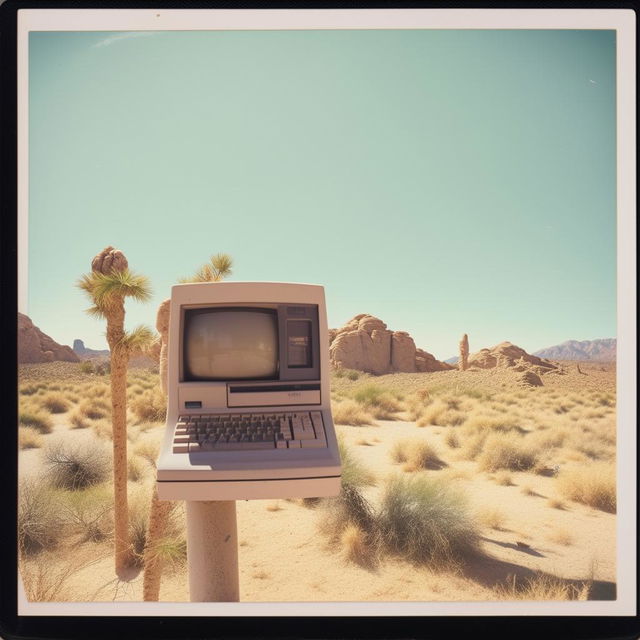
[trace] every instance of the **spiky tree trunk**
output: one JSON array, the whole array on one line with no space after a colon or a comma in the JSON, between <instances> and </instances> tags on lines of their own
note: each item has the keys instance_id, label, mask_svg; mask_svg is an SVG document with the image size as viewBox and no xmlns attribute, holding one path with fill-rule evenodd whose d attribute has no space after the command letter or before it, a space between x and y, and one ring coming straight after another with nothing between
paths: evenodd
<instances>
[{"instance_id":1,"label":"spiky tree trunk","mask_svg":"<svg viewBox=\"0 0 640 640\"><path fill-rule=\"evenodd\" d=\"M464 371L468 368L468 363L469 347L468 338L467 334L464 334L459 344L459 350L460 354L459 361L459 370Z\"/></svg>"},{"instance_id":2,"label":"spiky tree trunk","mask_svg":"<svg viewBox=\"0 0 640 640\"><path fill-rule=\"evenodd\" d=\"M156 319L156 328L160 335L161 343L159 361L159 371L161 387L163 393L167 394L167 378L168 356L168 337L170 313L170 299L166 299L159 306Z\"/></svg>"},{"instance_id":3,"label":"spiky tree trunk","mask_svg":"<svg viewBox=\"0 0 640 640\"><path fill-rule=\"evenodd\" d=\"M144 553L143 601L157 601L159 597L162 571L162 556L158 552L158 546L164 534L169 514L173 504L168 501L159 501L157 493L157 485L154 486L147 530L147 538ZM170 306L170 298L162 302L158 309L156 320L156 328L160 335L161 343L159 363L159 372L162 391L167 394L167 371L168 337Z\"/></svg>"},{"instance_id":4,"label":"spiky tree trunk","mask_svg":"<svg viewBox=\"0 0 640 640\"><path fill-rule=\"evenodd\" d=\"M125 309L123 295L113 295L104 310L107 323L107 340L110 350L110 378L112 413L114 503L115 570L119 576L131 563L132 551L129 542L129 522L127 484L128 471L127 466L126 395L126 382L128 359L128 350L123 346ZM92 270L106 275L113 271L122 271L128 268L127 260L121 252L109 247L95 257L92 263Z\"/></svg>"},{"instance_id":5,"label":"spiky tree trunk","mask_svg":"<svg viewBox=\"0 0 640 640\"><path fill-rule=\"evenodd\" d=\"M163 559L158 547L166 529L168 518L174 503L167 501L159 501L157 493L157 485L154 485L147 532L147 537L144 552L143 601L158 601L159 597L161 581Z\"/></svg>"}]
</instances>

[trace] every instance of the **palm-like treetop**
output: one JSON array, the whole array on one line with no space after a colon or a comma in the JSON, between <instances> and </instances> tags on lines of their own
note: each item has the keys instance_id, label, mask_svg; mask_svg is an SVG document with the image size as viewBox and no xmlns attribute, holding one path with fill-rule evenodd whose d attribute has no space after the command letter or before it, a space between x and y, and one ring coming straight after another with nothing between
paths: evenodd
<instances>
[{"instance_id":1,"label":"palm-like treetop","mask_svg":"<svg viewBox=\"0 0 640 640\"><path fill-rule=\"evenodd\" d=\"M178 281L182 283L213 282L217 282L232 274L232 257L225 253L219 253L210 257L210 261L200 267L193 277L186 278L182 278Z\"/></svg>"},{"instance_id":2,"label":"palm-like treetop","mask_svg":"<svg viewBox=\"0 0 640 640\"><path fill-rule=\"evenodd\" d=\"M90 314L101 318L105 316L110 306L116 302L126 297L130 297L141 302L147 301L152 296L147 276L134 274L127 268L120 271L112 270L106 274L96 271L83 275L77 283L78 287L85 291L95 304L86 311Z\"/></svg>"}]
</instances>

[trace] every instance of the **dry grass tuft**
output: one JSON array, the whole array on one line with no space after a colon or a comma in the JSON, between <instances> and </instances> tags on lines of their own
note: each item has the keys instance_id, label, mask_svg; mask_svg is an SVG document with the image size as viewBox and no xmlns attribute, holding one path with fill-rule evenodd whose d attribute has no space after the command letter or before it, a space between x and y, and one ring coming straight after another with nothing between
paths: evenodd
<instances>
[{"instance_id":1,"label":"dry grass tuft","mask_svg":"<svg viewBox=\"0 0 640 640\"><path fill-rule=\"evenodd\" d=\"M448 404L440 399L436 399L422 411L422 416L417 422L417 427L422 427L430 425L440 424L440 417L444 412L449 410Z\"/></svg>"},{"instance_id":2,"label":"dry grass tuft","mask_svg":"<svg viewBox=\"0 0 640 640\"><path fill-rule=\"evenodd\" d=\"M50 549L56 546L62 535L62 521L58 501L55 493L42 478L30 478L20 482L18 497L18 547L22 555L32 555L46 549Z\"/></svg>"},{"instance_id":3,"label":"dry grass tuft","mask_svg":"<svg viewBox=\"0 0 640 640\"><path fill-rule=\"evenodd\" d=\"M87 428L91 426L91 422L78 408L72 413L70 414L69 419L70 428L75 429L82 429Z\"/></svg>"},{"instance_id":4,"label":"dry grass tuft","mask_svg":"<svg viewBox=\"0 0 640 640\"><path fill-rule=\"evenodd\" d=\"M332 405L332 411L334 423L346 425L357 426L369 425L373 424L373 418L361 405L353 400L348 399Z\"/></svg>"},{"instance_id":5,"label":"dry grass tuft","mask_svg":"<svg viewBox=\"0 0 640 640\"><path fill-rule=\"evenodd\" d=\"M69 408L69 403L63 394L59 392L50 392L40 400L41 406L49 412L54 414L65 413Z\"/></svg>"},{"instance_id":6,"label":"dry grass tuft","mask_svg":"<svg viewBox=\"0 0 640 640\"><path fill-rule=\"evenodd\" d=\"M61 513L67 526L73 531L81 535L83 541L99 542L110 537L113 531L113 490L107 483L88 487L80 490L63 492L61 500Z\"/></svg>"},{"instance_id":7,"label":"dry grass tuft","mask_svg":"<svg viewBox=\"0 0 640 640\"><path fill-rule=\"evenodd\" d=\"M560 601L575 600L587 600L590 589L589 581L585 581L580 587L556 577L544 574L538 574L532 578L527 578L518 582L514 576L504 584L499 586L495 590L496 596L502 600L524 600L537 601L556 600Z\"/></svg>"},{"instance_id":8,"label":"dry grass tuft","mask_svg":"<svg viewBox=\"0 0 640 640\"><path fill-rule=\"evenodd\" d=\"M515 471L522 471L530 469L535 465L538 459L538 453L532 445L527 446L522 437L512 433L496 433L487 437L482 448L482 453L478 461L480 470L493 471L500 469L507 469Z\"/></svg>"},{"instance_id":9,"label":"dry grass tuft","mask_svg":"<svg viewBox=\"0 0 640 640\"><path fill-rule=\"evenodd\" d=\"M19 449L25 449L38 448L42 446L42 438L38 431L31 427L19 427L18 436Z\"/></svg>"},{"instance_id":10,"label":"dry grass tuft","mask_svg":"<svg viewBox=\"0 0 640 640\"><path fill-rule=\"evenodd\" d=\"M78 405L78 413L91 420L97 420L110 416L111 408L107 401L97 397L95 398L87 398Z\"/></svg>"},{"instance_id":11,"label":"dry grass tuft","mask_svg":"<svg viewBox=\"0 0 640 640\"><path fill-rule=\"evenodd\" d=\"M147 390L142 394L130 401L130 407L131 411L135 416L139 423L146 422L163 422L166 417L166 397L162 392L160 388L155 387Z\"/></svg>"},{"instance_id":12,"label":"dry grass tuft","mask_svg":"<svg viewBox=\"0 0 640 640\"><path fill-rule=\"evenodd\" d=\"M398 396L380 386L373 384L367 384L356 389L353 395L354 400L361 405L376 419L395 419L395 414L403 408Z\"/></svg>"},{"instance_id":13,"label":"dry grass tuft","mask_svg":"<svg viewBox=\"0 0 640 640\"><path fill-rule=\"evenodd\" d=\"M453 429L449 429L445 437L445 443L451 448L460 448L460 441L457 432Z\"/></svg>"},{"instance_id":14,"label":"dry grass tuft","mask_svg":"<svg viewBox=\"0 0 640 640\"><path fill-rule=\"evenodd\" d=\"M561 471L557 479L558 490L567 498L610 513L616 513L616 463L606 462L591 463L587 468L574 468Z\"/></svg>"},{"instance_id":15,"label":"dry grass tuft","mask_svg":"<svg viewBox=\"0 0 640 640\"><path fill-rule=\"evenodd\" d=\"M495 474L494 479L496 483L502 486L513 486L514 484L512 480L512 475L506 470L500 470Z\"/></svg>"},{"instance_id":16,"label":"dry grass tuft","mask_svg":"<svg viewBox=\"0 0 640 640\"><path fill-rule=\"evenodd\" d=\"M276 512L282 510L282 508L278 501L270 503L266 506L266 510L270 512Z\"/></svg>"},{"instance_id":17,"label":"dry grass tuft","mask_svg":"<svg viewBox=\"0 0 640 640\"><path fill-rule=\"evenodd\" d=\"M374 551L374 547L370 542L366 532L358 526L354 524L348 524L340 536L340 542L345 556L347 560L360 565L369 565L372 561L372 554Z\"/></svg>"},{"instance_id":18,"label":"dry grass tuft","mask_svg":"<svg viewBox=\"0 0 640 640\"><path fill-rule=\"evenodd\" d=\"M59 488L75 490L84 488L105 481L109 475L111 464L110 450L99 442L82 443L66 440L58 440L48 444L45 448L44 455L46 468L52 486Z\"/></svg>"},{"instance_id":19,"label":"dry grass tuft","mask_svg":"<svg viewBox=\"0 0 640 640\"><path fill-rule=\"evenodd\" d=\"M574 540L573 536L570 532L565 529L557 528L546 537L552 542L566 546L568 546L572 544Z\"/></svg>"},{"instance_id":20,"label":"dry grass tuft","mask_svg":"<svg viewBox=\"0 0 640 640\"><path fill-rule=\"evenodd\" d=\"M23 427L30 427L42 434L47 434L52 432L53 428L53 423L50 416L41 410L21 409L19 415L19 425Z\"/></svg>"},{"instance_id":21,"label":"dry grass tuft","mask_svg":"<svg viewBox=\"0 0 640 640\"><path fill-rule=\"evenodd\" d=\"M391 456L394 461L398 463L405 463L404 471L417 471L423 469L440 469L447 465L440 458L435 448L429 443L423 439L414 438L397 441L391 451Z\"/></svg>"},{"instance_id":22,"label":"dry grass tuft","mask_svg":"<svg viewBox=\"0 0 640 640\"><path fill-rule=\"evenodd\" d=\"M546 502L549 507L561 510L565 510L566 509L566 505L561 499L555 498L551 498Z\"/></svg>"},{"instance_id":23,"label":"dry grass tuft","mask_svg":"<svg viewBox=\"0 0 640 640\"><path fill-rule=\"evenodd\" d=\"M460 560L478 552L479 534L477 526L469 512L466 499L459 489L445 482L421 474L409 476L393 476L388 480L382 497L378 519L381 543L390 551L399 554L416 563L427 563L434 567L457 564Z\"/></svg>"},{"instance_id":24,"label":"dry grass tuft","mask_svg":"<svg viewBox=\"0 0 640 640\"><path fill-rule=\"evenodd\" d=\"M482 524L496 530L502 530L505 520L505 514L500 510L493 507L484 507L477 512L476 517Z\"/></svg>"},{"instance_id":25,"label":"dry grass tuft","mask_svg":"<svg viewBox=\"0 0 640 640\"><path fill-rule=\"evenodd\" d=\"M128 459L127 468L128 466L128 480L135 482L142 482L148 476L149 465L147 461L137 455L133 454Z\"/></svg>"}]
</instances>

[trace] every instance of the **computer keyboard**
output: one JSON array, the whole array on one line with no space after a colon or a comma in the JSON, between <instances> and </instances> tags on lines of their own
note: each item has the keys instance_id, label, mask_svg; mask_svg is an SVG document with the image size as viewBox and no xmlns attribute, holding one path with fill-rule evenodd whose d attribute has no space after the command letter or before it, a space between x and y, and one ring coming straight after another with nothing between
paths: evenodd
<instances>
[{"instance_id":1,"label":"computer keyboard","mask_svg":"<svg viewBox=\"0 0 640 640\"><path fill-rule=\"evenodd\" d=\"M327 447L327 443L321 411L309 412L286 412L239 414L218 414L180 415L176 425L173 443L173 453L192 453L209 451L294 449Z\"/></svg>"}]
</instances>

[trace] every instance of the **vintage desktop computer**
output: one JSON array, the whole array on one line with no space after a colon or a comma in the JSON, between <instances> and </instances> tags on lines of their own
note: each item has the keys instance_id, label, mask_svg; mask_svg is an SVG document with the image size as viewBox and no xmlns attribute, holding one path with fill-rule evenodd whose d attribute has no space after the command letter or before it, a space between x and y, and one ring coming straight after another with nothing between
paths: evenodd
<instances>
[{"instance_id":1,"label":"vintage desktop computer","mask_svg":"<svg viewBox=\"0 0 640 640\"><path fill-rule=\"evenodd\" d=\"M168 399L166 430L157 464L157 487L160 500L217 501L252 499L336 496L341 488L341 464L331 412L330 395L328 328L323 286L291 283L218 282L174 285L172 289L169 334L167 391Z\"/></svg>"}]
</instances>

